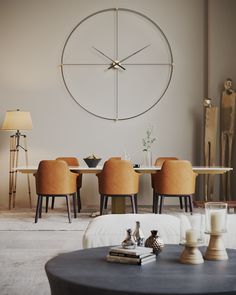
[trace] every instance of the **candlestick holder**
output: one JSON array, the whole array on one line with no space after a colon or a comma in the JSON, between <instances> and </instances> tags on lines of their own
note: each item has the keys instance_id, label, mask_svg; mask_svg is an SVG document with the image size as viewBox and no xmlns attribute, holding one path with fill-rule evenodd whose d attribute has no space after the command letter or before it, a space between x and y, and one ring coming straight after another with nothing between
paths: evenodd
<instances>
[{"instance_id":1,"label":"candlestick holder","mask_svg":"<svg viewBox=\"0 0 236 295\"><path fill-rule=\"evenodd\" d=\"M204 263L204 260L202 254L198 248L200 246L202 246L202 244L198 243L187 243L183 244L185 247L180 257L180 262L184 264L200 264Z\"/></svg>"},{"instance_id":2,"label":"candlestick holder","mask_svg":"<svg viewBox=\"0 0 236 295\"><path fill-rule=\"evenodd\" d=\"M207 260L227 260L228 258L228 257L224 244L222 236L224 234L220 233L210 233L210 239L209 244L206 251L204 255L204 258Z\"/></svg>"},{"instance_id":3,"label":"candlestick holder","mask_svg":"<svg viewBox=\"0 0 236 295\"><path fill-rule=\"evenodd\" d=\"M206 220L206 229L205 233L210 235L210 237L209 244L205 253L204 258L207 260L227 260L228 256L225 248L223 238L223 234L227 232L226 228L227 208L227 203L219 202L210 202L205 204Z\"/></svg>"},{"instance_id":4,"label":"candlestick holder","mask_svg":"<svg viewBox=\"0 0 236 295\"><path fill-rule=\"evenodd\" d=\"M186 264L200 264L204 262L202 254L198 248L198 247L203 245L204 243L203 231L202 224L202 215L200 214L189 215L187 214L181 214L180 217L180 245L184 245L184 249L180 257L180 262Z\"/></svg>"}]
</instances>

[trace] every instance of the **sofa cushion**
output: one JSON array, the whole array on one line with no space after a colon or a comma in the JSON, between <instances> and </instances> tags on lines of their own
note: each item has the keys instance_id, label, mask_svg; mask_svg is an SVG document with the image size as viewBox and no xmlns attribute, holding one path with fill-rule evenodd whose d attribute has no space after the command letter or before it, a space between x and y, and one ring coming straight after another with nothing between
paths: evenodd
<instances>
[{"instance_id":1,"label":"sofa cushion","mask_svg":"<svg viewBox=\"0 0 236 295\"><path fill-rule=\"evenodd\" d=\"M125 239L126 235L126 231L128 228L135 229L136 221L140 221L140 227L143 233L145 238L150 236L150 231L154 229L158 230L159 235L163 238L164 243L175 244L179 243L179 217L164 214L160 215L154 214L113 214L111 215L104 215L97 217L91 221L86 230L83 239L83 248L89 248L102 246L119 245Z\"/></svg>"},{"instance_id":2,"label":"sofa cushion","mask_svg":"<svg viewBox=\"0 0 236 295\"><path fill-rule=\"evenodd\" d=\"M126 231L128 228L135 229L136 221L140 221L140 227L144 235L145 239L149 237L151 230L156 229L163 240L165 244L178 244L180 240L180 220L177 216L164 214L111 214L109 215L104 215L97 217L91 221L86 230L83 237L83 248L88 248L104 246L120 245L126 236ZM228 214L227 219L227 233L223 235L224 242L226 247L236 249L236 214ZM205 235L205 245L208 245L209 235ZM184 226L189 227L189 222L187 217ZM203 217L203 230L204 228L204 219Z\"/></svg>"}]
</instances>

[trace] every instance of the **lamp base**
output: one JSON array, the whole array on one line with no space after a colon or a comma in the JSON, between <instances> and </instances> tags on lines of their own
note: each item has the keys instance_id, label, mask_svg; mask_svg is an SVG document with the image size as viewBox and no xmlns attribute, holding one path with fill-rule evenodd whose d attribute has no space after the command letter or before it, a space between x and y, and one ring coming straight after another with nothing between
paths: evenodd
<instances>
[{"instance_id":1,"label":"lamp base","mask_svg":"<svg viewBox=\"0 0 236 295\"><path fill-rule=\"evenodd\" d=\"M180 262L184 264L200 264L204 263L203 256L202 258L202 253L200 251L197 246L190 246L186 244L184 249L180 257Z\"/></svg>"},{"instance_id":2,"label":"lamp base","mask_svg":"<svg viewBox=\"0 0 236 295\"><path fill-rule=\"evenodd\" d=\"M222 234L211 234L210 237L209 245L208 246L205 254L204 257L207 260L226 260L228 259L228 255L225 248L224 243L222 239Z\"/></svg>"}]
</instances>

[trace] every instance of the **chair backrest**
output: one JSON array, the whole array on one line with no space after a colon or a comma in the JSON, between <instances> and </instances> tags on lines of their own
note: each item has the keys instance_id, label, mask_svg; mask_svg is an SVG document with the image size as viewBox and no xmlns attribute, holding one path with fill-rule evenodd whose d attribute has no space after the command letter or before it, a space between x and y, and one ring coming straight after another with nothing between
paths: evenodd
<instances>
[{"instance_id":1,"label":"chair backrest","mask_svg":"<svg viewBox=\"0 0 236 295\"><path fill-rule=\"evenodd\" d=\"M55 160L62 160L66 162L69 166L79 166L79 160L75 157L59 157Z\"/></svg>"},{"instance_id":2,"label":"chair backrest","mask_svg":"<svg viewBox=\"0 0 236 295\"><path fill-rule=\"evenodd\" d=\"M127 195L134 194L138 193L139 185L139 174L134 171L133 167L131 162L125 160L115 159L110 159L104 163L103 170L97 174L99 182L99 190L100 194L115 195Z\"/></svg>"},{"instance_id":3,"label":"chair backrest","mask_svg":"<svg viewBox=\"0 0 236 295\"><path fill-rule=\"evenodd\" d=\"M72 194L76 192L76 182L77 174L70 172L68 166L65 161L55 160L44 160L39 163L37 173L35 174L36 182L36 193L40 195L61 195Z\"/></svg>"},{"instance_id":4,"label":"chair backrest","mask_svg":"<svg viewBox=\"0 0 236 295\"><path fill-rule=\"evenodd\" d=\"M161 157L157 158L154 164L154 166L162 166L165 161L170 160L178 160L178 158L176 157ZM151 185L153 189L154 187L154 174L151 174Z\"/></svg>"},{"instance_id":5,"label":"chair backrest","mask_svg":"<svg viewBox=\"0 0 236 295\"><path fill-rule=\"evenodd\" d=\"M162 166L163 163L168 160L178 160L178 158L176 157L158 157L155 162L154 165L155 166Z\"/></svg>"},{"instance_id":6,"label":"chair backrest","mask_svg":"<svg viewBox=\"0 0 236 295\"><path fill-rule=\"evenodd\" d=\"M184 160L168 160L163 163L161 170L154 174L154 190L160 194L167 195L190 195L195 193L195 186L196 178L197 174L193 172L191 162Z\"/></svg>"},{"instance_id":7,"label":"chair backrest","mask_svg":"<svg viewBox=\"0 0 236 295\"><path fill-rule=\"evenodd\" d=\"M108 159L110 160L121 160L123 158L116 156L118 157L112 157Z\"/></svg>"},{"instance_id":8,"label":"chair backrest","mask_svg":"<svg viewBox=\"0 0 236 295\"><path fill-rule=\"evenodd\" d=\"M79 166L79 160L75 157L59 157L55 160L60 160L65 161L68 165L69 166ZM82 174L80 174L79 173L79 171L75 170L71 171L74 172L78 173L79 174L78 178L77 176L77 187L80 188L82 187Z\"/></svg>"}]
</instances>

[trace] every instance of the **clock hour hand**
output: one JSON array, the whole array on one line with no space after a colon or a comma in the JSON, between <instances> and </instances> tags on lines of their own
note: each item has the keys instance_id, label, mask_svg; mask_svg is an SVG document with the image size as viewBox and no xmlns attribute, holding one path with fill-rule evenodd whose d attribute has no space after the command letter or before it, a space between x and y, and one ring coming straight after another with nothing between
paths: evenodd
<instances>
[{"instance_id":1,"label":"clock hour hand","mask_svg":"<svg viewBox=\"0 0 236 295\"><path fill-rule=\"evenodd\" d=\"M101 54L111 61L112 63L110 67L108 69L115 67L119 67L123 69L124 70L126 70L124 67L119 64L119 61L116 61L112 59L101 51L93 46L92 48L94 49Z\"/></svg>"},{"instance_id":2,"label":"clock hour hand","mask_svg":"<svg viewBox=\"0 0 236 295\"><path fill-rule=\"evenodd\" d=\"M152 45L150 44L147 45L140 49L134 52L125 58L116 63L116 64L112 64L108 69L115 67L117 65L118 62L119 67L120 65L120 63L128 59L133 56L142 51L148 47Z\"/></svg>"}]
</instances>

